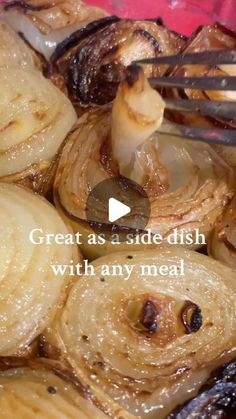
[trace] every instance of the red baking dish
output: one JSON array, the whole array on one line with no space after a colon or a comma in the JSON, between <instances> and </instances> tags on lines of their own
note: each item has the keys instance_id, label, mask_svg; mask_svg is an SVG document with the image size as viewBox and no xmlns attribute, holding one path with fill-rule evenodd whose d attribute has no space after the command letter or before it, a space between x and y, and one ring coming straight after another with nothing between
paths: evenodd
<instances>
[{"instance_id":1,"label":"red baking dish","mask_svg":"<svg viewBox=\"0 0 236 419\"><path fill-rule=\"evenodd\" d=\"M139 18L162 17L164 24L173 30L189 35L200 25L211 23L217 20L229 27L236 27L236 0L158 0L86 0L87 4L95 5L104 8L111 14L115 14L124 17L137 19Z\"/></svg>"}]
</instances>

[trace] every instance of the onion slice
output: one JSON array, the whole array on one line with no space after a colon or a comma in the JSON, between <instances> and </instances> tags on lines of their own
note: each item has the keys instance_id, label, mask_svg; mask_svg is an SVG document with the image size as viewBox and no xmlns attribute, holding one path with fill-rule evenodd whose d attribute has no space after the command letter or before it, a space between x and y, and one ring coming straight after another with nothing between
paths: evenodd
<instances>
[{"instance_id":1,"label":"onion slice","mask_svg":"<svg viewBox=\"0 0 236 419\"><path fill-rule=\"evenodd\" d=\"M191 53L211 50L232 49L236 49L236 33L226 28L219 24L202 26L190 39L183 51L185 53ZM197 76L235 76L236 72L236 65L223 65L216 67L211 67L204 65L187 65L175 68L170 75L192 77ZM209 128L217 126L223 128L236 128L236 121L228 119L212 118L203 116L198 113L193 114L187 113L175 112L171 114L171 118L181 123L192 126ZM236 96L235 92L229 91L203 91L187 89L183 91L173 89L167 91L167 95L176 98L215 100L225 100L236 101ZM226 162L236 169L236 152L235 147L212 146Z\"/></svg>"},{"instance_id":2,"label":"onion slice","mask_svg":"<svg viewBox=\"0 0 236 419\"><path fill-rule=\"evenodd\" d=\"M156 250L114 253L93 262L95 273L93 277L84 276L79 279L72 289L61 316L53 323L46 334L46 340L61 350L61 354L71 365L82 381L102 400L114 400L131 413L142 418L163 418L176 406L195 394L213 369L235 355L236 347L236 275L232 270L206 256L190 251L172 247L164 247ZM188 313L188 321L193 327L187 333L183 320L182 312L186 307L186 302L198 308L198 315L196 310ZM184 272L176 272L182 259L184 266ZM119 265L124 270L117 274L113 269ZM159 270L165 265L165 275ZM196 315L198 319L198 326L196 329ZM127 278L128 266L131 270Z\"/></svg>"},{"instance_id":3,"label":"onion slice","mask_svg":"<svg viewBox=\"0 0 236 419\"><path fill-rule=\"evenodd\" d=\"M44 78L40 72L33 69L22 69L19 67L12 67L10 68L0 68L0 88L1 92L0 107L0 180L11 183L14 182L23 184L45 195L50 187L54 165L63 142L77 119L73 107L65 95L61 92L48 80Z\"/></svg>"},{"instance_id":4,"label":"onion slice","mask_svg":"<svg viewBox=\"0 0 236 419\"><path fill-rule=\"evenodd\" d=\"M33 244L30 238L31 231L35 229L42 229L41 234L45 233L56 234L67 234L69 231L55 209L43 198L38 196L15 185L0 183L0 251L1 255L0 266L0 356L6 355L21 354L52 320L57 310L64 302L70 277L63 275L55 276L50 264L69 264L77 255L76 249L70 245L59 245L55 243L49 245L45 243L38 245Z\"/></svg>"}]
</instances>

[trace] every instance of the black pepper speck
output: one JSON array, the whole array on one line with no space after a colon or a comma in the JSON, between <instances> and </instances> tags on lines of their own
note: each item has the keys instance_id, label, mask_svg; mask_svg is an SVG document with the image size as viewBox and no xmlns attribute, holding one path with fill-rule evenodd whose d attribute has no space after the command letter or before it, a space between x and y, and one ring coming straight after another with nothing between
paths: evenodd
<instances>
[{"instance_id":1,"label":"black pepper speck","mask_svg":"<svg viewBox=\"0 0 236 419\"><path fill-rule=\"evenodd\" d=\"M57 389L56 391L55 387L51 386L48 386L47 391L49 394L54 395L57 393Z\"/></svg>"}]
</instances>

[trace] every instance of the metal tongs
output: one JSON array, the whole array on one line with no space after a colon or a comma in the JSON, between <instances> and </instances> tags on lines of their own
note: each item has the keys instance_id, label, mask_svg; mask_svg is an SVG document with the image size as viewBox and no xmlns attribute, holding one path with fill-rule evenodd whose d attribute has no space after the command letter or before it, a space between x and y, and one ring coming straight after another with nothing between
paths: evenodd
<instances>
[{"instance_id":1,"label":"metal tongs","mask_svg":"<svg viewBox=\"0 0 236 419\"><path fill-rule=\"evenodd\" d=\"M196 53L179 54L175 55L144 59L133 62L133 65L139 65L146 64L179 66L186 65L204 65L211 66L236 64L236 50L215 50ZM154 88L159 87L166 87L171 88L208 90L223 91L236 91L236 76L196 77L186 77L164 76L160 77L149 78L149 82ZM184 137L193 140L201 140L209 143L226 145L231 146L236 146L236 129L227 129L215 127L213 128L203 128L193 127L165 121L157 132ZM165 99L167 109L175 110L185 112L199 113L205 116L225 118L229 120L236 119L236 102L231 101L198 100L180 99Z\"/></svg>"}]
</instances>

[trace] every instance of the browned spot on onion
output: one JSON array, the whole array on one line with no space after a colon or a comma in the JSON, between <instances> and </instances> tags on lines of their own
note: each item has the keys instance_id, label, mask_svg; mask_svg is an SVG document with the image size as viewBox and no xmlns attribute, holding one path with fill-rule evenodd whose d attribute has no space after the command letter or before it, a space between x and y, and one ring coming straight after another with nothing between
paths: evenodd
<instances>
[{"instance_id":1,"label":"browned spot on onion","mask_svg":"<svg viewBox=\"0 0 236 419\"><path fill-rule=\"evenodd\" d=\"M158 311L156 306L153 301L148 301L144 304L141 317L140 322L150 333L155 333L157 330L158 326L157 321Z\"/></svg>"},{"instance_id":2,"label":"browned spot on onion","mask_svg":"<svg viewBox=\"0 0 236 419\"><path fill-rule=\"evenodd\" d=\"M35 118L41 121L42 120L46 117L46 112L45 112L38 111L34 113Z\"/></svg>"},{"instance_id":3,"label":"browned spot on onion","mask_svg":"<svg viewBox=\"0 0 236 419\"><path fill-rule=\"evenodd\" d=\"M198 306L198 305L190 301L185 301L185 303L181 311L181 318L186 330L187 334L195 333L201 328L202 324L202 317L201 310Z\"/></svg>"},{"instance_id":4,"label":"browned spot on onion","mask_svg":"<svg viewBox=\"0 0 236 419\"><path fill-rule=\"evenodd\" d=\"M52 386L48 386L47 391L48 393L53 395L57 393L57 392L56 388Z\"/></svg>"},{"instance_id":5,"label":"browned spot on onion","mask_svg":"<svg viewBox=\"0 0 236 419\"><path fill-rule=\"evenodd\" d=\"M15 120L11 120L13 121L10 121L4 126L0 128L0 133L3 132L12 126L17 125L18 122Z\"/></svg>"},{"instance_id":6,"label":"browned spot on onion","mask_svg":"<svg viewBox=\"0 0 236 419\"><path fill-rule=\"evenodd\" d=\"M128 303L127 314L128 320L132 328L136 331L141 333L152 334L156 333L158 328L157 319L158 313L159 315L159 310L154 302L147 298L142 301L133 301Z\"/></svg>"}]
</instances>

